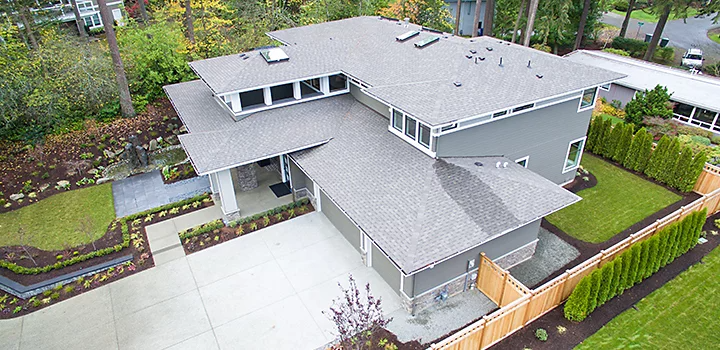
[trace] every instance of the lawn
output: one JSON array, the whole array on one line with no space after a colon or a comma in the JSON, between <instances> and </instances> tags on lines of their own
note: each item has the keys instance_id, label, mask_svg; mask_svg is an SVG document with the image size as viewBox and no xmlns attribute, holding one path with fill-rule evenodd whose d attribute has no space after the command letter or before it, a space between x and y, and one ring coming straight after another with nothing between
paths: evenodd
<instances>
[{"instance_id":1,"label":"lawn","mask_svg":"<svg viewBox=\"0 0 720 350\"><path fill-rule=\"evenodd\" d=\"M713 41L719 44L720 44L720 33L708 33L708 37Z\"/></svg>"},{"instance_id":2,"label":"lawn","mask_svg":"<svg viewBox=\"0 0 720 350\"><path fill-rule=\"evenodd\" d=\"M604 120L606 119L610 119L612 124L613 125L614 125L620 122L624 122L624 120L620 118L607 114L600 114L600 115Z\"/></svg>"},{"instance_id":3,"label":"lawn","mask_svg":"<svg viewBox=\"0 0 720 350\"><path fill-rule=\"evenodd\" d=\"M716 248L703 259L704 263L695 265L643 299L636 305L638 310L629 309L613 319L597 332L582 343L575 349L613 349L626 348L649 349L700 349L717 348L720 343L720 310L717 306L720 302L720 248Z\"/></svg>"},{"instance_id":4,"label":"lawn","mask_svg":"<svg viewBox=\"0 0 720 350\"><path fill-rule=\"evenodd\" d=\"M631 14L631 18L635 19L639 21L650 22L658 22L658 16L654 14L645 12L645 11L639 9L635 9ZM698 10L694 8L689 8L687 17L690 18L698 14ZM612 12L616 14L620 15L624 17L627 13L612 9ZM671 13L669 19L670 20L678 19L673 12Z\"/></svg>"},{"instance_id":5,"label":"lawn","mask_svg":"<svg viewBox=\"0 0 720 350\"><path fill-rule=\"evenodd\" d=\"M680 196L660 186L613 165L588 153L584 153L581 165L596 177L599 183L595 186L576 193L584 199L547 217L548 221L563 231L574 237L587 242L598 243L605 241L636 223L682 198Z\"/></svg>"},{"instance_id":6,"label":"lawn","mask_svg":"<svg viewBox=\"0 0 720 350\"><path fill-rule=\"evenodd\" d=\"M106 232L108 226L115 216L111 184L107 183L57 194L25 207L6 213L0 214L0 246L16 245L20 244L18 231L21 227L30 239L26 244L45 250L56 250L63 249L65 245L74 246L91 242L90 238L79 230L81 222L90 222L91 229L93 236L92 240L99 238Z\"/></svg>"}]
</instances>

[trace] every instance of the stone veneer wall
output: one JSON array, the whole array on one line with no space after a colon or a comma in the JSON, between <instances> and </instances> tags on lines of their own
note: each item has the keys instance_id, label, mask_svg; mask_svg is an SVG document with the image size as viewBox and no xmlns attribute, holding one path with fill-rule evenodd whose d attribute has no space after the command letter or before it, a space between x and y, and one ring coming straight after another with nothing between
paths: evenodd
<instances>
[{"instance_id":1,"label":"stone veneer wall","mask_svg":"<svg viewBox=\"0 0 720 350\"><path fill-rule=\"evenodd\" d=\"M432 306L436 303L435 298L440 294L443 289L447 287L449 298L470 289L474 289L478 270L474 269L448 282L412 299L408 299L404 294L402 295L403 307L409 312L414 315ZM507 255L493 261L506 270L532 257L535 251L537 240L532 242Z\"/></svg>"},{"instance_id":2,"label":"stone veneer wall","mask_svg":"<svg viewBox=\"0 0 720 350\"><path fill-rule=\"evenodd\" d=\"M249 191L258 187L258 183L254 164L248 164L234 168L236 169L238 188L242 192Z\"/></svg>"}]
</instances>

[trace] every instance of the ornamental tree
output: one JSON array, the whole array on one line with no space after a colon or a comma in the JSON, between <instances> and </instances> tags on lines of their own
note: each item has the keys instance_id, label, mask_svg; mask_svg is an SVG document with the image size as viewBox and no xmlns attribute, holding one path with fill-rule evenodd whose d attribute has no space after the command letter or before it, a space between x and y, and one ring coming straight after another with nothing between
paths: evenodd
<instances>
[{"instance_id":1,"label":"ornamental tree","mask_svg":"<svg viewBox=\"0 0 720 350\"><path fill-rule=\"evenodd\" d=\"M667 92L667 88L657 84L652 90L637 93L633 99L627 103L625 108L626 114L625 120L634 124L638 125L642 124L643 118L648 117L660 117L666 119L671 118L673 113L670 102L671 94Z\"/></svg>"}]
</instances>

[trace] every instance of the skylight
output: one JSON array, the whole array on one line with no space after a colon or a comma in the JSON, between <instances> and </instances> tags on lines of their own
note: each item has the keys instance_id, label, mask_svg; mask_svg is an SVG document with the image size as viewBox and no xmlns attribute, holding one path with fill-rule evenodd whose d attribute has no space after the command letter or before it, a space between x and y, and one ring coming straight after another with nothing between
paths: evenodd
<instances>
[{"instance_id":1,"label":"skylight","mask_svg":"<svg viewBox=\"0 0 720 350\"><path fill-rule=\"evenodd\" d=\"M267 62L270 63L284 61L289 59L288 55L279 47L267 49L265 50L261 50L260 53Z\"/></svg>"},{"instance_id":2,"label":"skylight","mask_svg":"<svg viewBox=\"0 0 720 350\"><path fill-rule=\"evenodd\" d=\"M396 37L396 40L401 42L406 41L406 40L419 34L421 32L417 31L409 31Z\"/></svg>"},{"instance_id":3,"label":"skylight","mask_svg":"<svg viewBox=\"0 0 720 350\"><path fill-rule=\"evenodd\" d=\"M439 40L439 37L435 36L431 36L413 44L418 48L422 48L430 44Z\"/></svg>"}]
</instances>

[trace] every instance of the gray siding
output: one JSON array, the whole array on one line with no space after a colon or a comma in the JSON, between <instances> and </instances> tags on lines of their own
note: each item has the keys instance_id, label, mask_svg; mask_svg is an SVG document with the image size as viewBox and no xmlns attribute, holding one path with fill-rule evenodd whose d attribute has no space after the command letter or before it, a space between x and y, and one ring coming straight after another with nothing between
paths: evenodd
<instances>
[{"instance_id":1,"label":"gray siding","mask_svg":"<svg viewBox=\"0 0 720 350\"><path fill-rule=\"evenodd\" d=\"M626 103L630 101L634 96L636 90L615 84L611 84L610 91L605 91L599 88L599 96L605 98L608 102L612 102L614 100L618 100L622 102L622 106L624 107Z\"/></svg>"},{"instance_id":2,"label":"gray siding","mask_svg":"<svg viewBox=\"0 0 720 350\"><path fill-rule=\"evenodd\" d=\"M387 119L390 119L390 114L388 106L369 96L362 92L360 88L353 84L350 84L350 92L353 97L361 103L375 111Z\"/></svg>"},{"instance_id":3,"label":"gray siding","mask_svg":"<svg viewBox=\"0 0 720 350\"><path fill-rule=\"evenodd\" d=\"M591 116L591 111L577 112L579 98L529 112L508 117L467 129L444 135L438 138L437 147L437 157L464 156L505 156L513 161L529 155L529 169L559 184L572 180L574 172L562 173L570 141L583 137L586 133Z\"/></svg>"},{"instance_id":4,"label":"gray siding","mask_svg":"<svg viewBox=\"0 0 720 350\"><path fill-rule=\"evenodd\" d=\"M304 173L299 168L292 159L290 162L290 172L293 190L297 190L302 188L306 188L308 183L312 186L312 181L310 181Z\"/></svg>"},{"instance_id":5,"label":"gray siding","mask_svg":"<svg viewBox=\"0 0 720 350\"><path fill-rule=\"evenodd\" d=\"M463 0L461 4L460 26L459 30L459 34L468 36L472 35L475 12L476 2L475 0L467 1L469 0ZM450 11L453 21L456 15L457 1L455 0L445 0L446 4L446 8ZM483 23L484 17L484 13L485 1L482 1L479 22ZM454 29L454 22L453 27Z\"/></svg>"},{"instance_id":6,"label":"gray siding","mask_svg":"<svg viewBox=\"0 0 720 350\"><path fill-rule=\"evenodd\" d=\"M410 275L412 276L408 276L404 277L403 288L404 293L408 296L413 296L414 290L414 275Z\"/></svg>"},{"instance_id":7,"label":"gray siding","mask_svg":"<svg viewBox=\"0 0 720 350\"><path fill-rule=\"evenodd\" d=\"M360 231L336 205L326 196L325 192L321 190L320 192L321 210L329 220L351 244L356 250L360 251Z\"/></svg>"},{"instance_id":8,"label":"gray siding","mask_svg":"<svg viewBox=\"0 0 720 350\"><path fill-rule=\"evenodd\" d=\"M426 269L414 275L414 295L410 296L415 296L439 286L450 280L467 273L468 260L475 259L475 270L479 261L479 255L482 251L491 259L495 259L511 252L537 239L540 226L540 219L536 221L524 226L504 235L483 244L446 261L436 265L431 269Z\"/></svg>"},{"instance_id":9,"label":"gray siding","mask_svg":"<svg viewBox=\"0 0 720 350\"><path fill-rule=\"evenodd\" d=\"M399 293L400 287L401 273L383 253L377 248L375 244L372 244L372 266L385 281L394 291Z\"/></svg>"}]
</instances>

